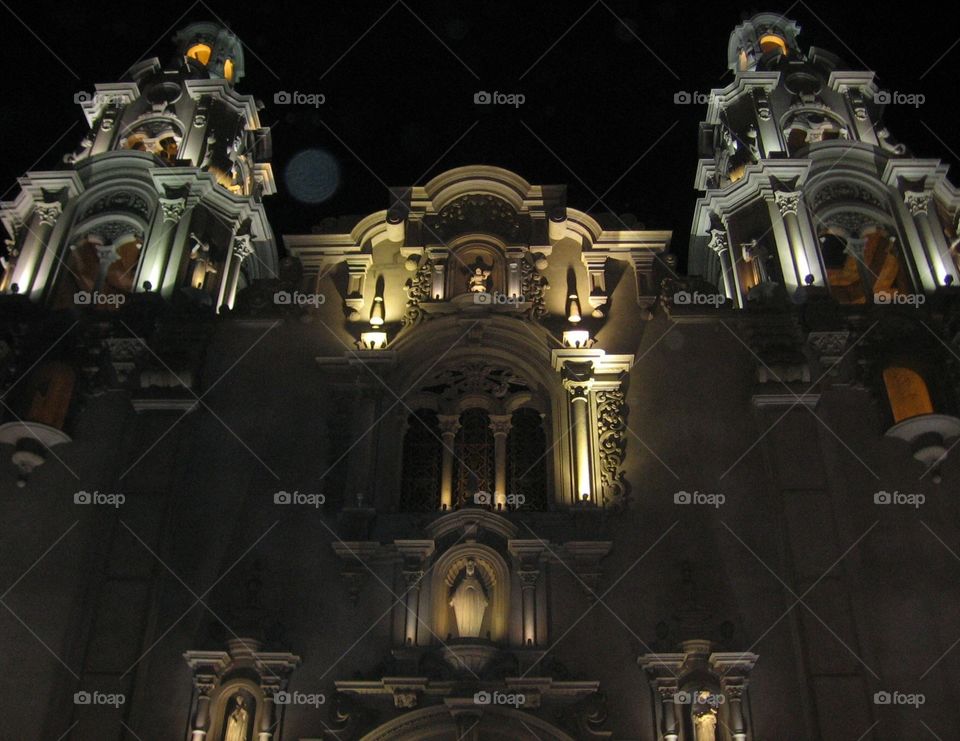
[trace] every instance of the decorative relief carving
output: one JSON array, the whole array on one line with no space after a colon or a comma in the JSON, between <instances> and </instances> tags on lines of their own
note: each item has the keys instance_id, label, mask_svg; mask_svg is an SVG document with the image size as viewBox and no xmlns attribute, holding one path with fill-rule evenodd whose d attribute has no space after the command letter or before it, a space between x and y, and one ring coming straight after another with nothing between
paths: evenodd
<instances>
[{"instance_id":1,"label":"decorative relief carving","mask_svg":"<svg viewBox=\"0 0 960 741\"><path fill-rule=\"evenodd\" d=\"M627 485L623 468L625 445L626 417L625 395L622 389L602 389L596 392L600 472L602 488L605 504L625 504Z\"/></svg>"},{"instance_id":2,"label":"decorative relief carving","mask_svg":"<svg viewBox=\"0 0 960 741\"><path fill-rule=\"evenodd\" d=\"M721 254L729 249L729 244L727 232L721 229L711 229L710 234L710 241L707 243L709 248L718 254Z\"/></svg>"},{"instance_id":3,"label":"decorative relief carving","mask_svg":"<svg viewBox=\"0 0 960 741\"><path fill-rule=\"evenodd\" d=\"M41 224L45 226L53 226L56 222L62 212L62 205L58 202L53 202L36 204L35 209Z\"/></svg>"},{"instance_id":4,"label":"decorative relief carving","mask_svg":"<svg viewBox=\"0 0 960 741\"><path fill-rule=\"evenodd\" d=\"M521 292L526 302L530 304L528 317L539 320L547 314L545 303L545 291L550 287L546 279L537 268L534 263L527 259L520 261L521 275Z\"/></svg>"},{"instance_id":5,"label":"decorative relief carving","mask_svg":"<svg viewBox=\"0 0 960 741\"><path fill-rule=\"evenodd\" d=\"M886 210L885 206L877 196L869 190L861 185L848 182L833 182L816 191L811 200L812 208L816 211L826 204L836 202L855 202L864 203L881 210Z\"/></svg>"},{"instance_id":6,"label":"decorative relief carving","mask_svg":"<svg viewBox=\"0 0 960 741\"><path fill-rule=\"evenodd\" d=\"M421 307L422 303L430 300L432 295L433 277L433 263L428 259L424 258L417 269L415 275L406 281L405 290L407 295L406 310L401 322L405 325L416 324L425 317Z\"/></svg>"},{"instance_id":7,"label":"decorative relief carving","mask_svg":"<svg viewBox=\"0 0 960 741\"><path fill-rule=\"evenodd\" d=\"M423 389L450 398L471 394L481 394L501 398L529 388L529 384L510 369L478 361L473 361L455 368L441 370Z\"/></svg>"},{"instance_id":8,"label":"decorative relief carving","mask_svg":"<svg viewBox=\"0 0 960 741\"><path fill-rule=\"evenodd\" d=\"M81 221L99 213L108 212L125 212L134 214L146 220L150 211L150 207L145 198L136 193L128 191L119 191L107 194L99 198L86 208L80 217Z\"/></svg>"},{"instance_id":9,"label":"decorative relief carving","mask_svg":"<svg viewBox=\"0 0 960 741\"><path fill-rule=\"evenodd\" d=\"M789 214L797 215L801 193L798 191L790 192L776 191L774 194L776 204L783 218Z\"/></svg>"},{"instance_id":10,"label":"decorative relief carving","mask_svg":"<svg viewBox=\"0 0 960 741\"><path fill-rule=\"evenodd\" d=\"M518 241L522 234L521 225L513 208L509 203L493 195L477 194L469 194L458 198L444 207L436 216L426 220L429 229L445 240L456 235L472 232L485 232L495 234L511 242Z\"/></svg>"},{"instance_id":11,"label":"decorative relief carving","mask_svg":"<svg viewBox=\"0 0 960 741\"><path fill-rule=\"evenodd\" d=\"M904 202L911 215L915 217L929 214L927 213L932 200L932 196L929 192L908 191L903 194Z\"/></svg>"},{"instance_id":12,"label":"decorative relief carving","mask_svg":"<svg viewBox=\"0 0 960 741\"><path fill-rule=\"evenodd\" d=\"M160 198L159 201L163 216L163 221L176 223L182 218L186 205L185 199L172 199Z\"/></svg>"}]
</instances>

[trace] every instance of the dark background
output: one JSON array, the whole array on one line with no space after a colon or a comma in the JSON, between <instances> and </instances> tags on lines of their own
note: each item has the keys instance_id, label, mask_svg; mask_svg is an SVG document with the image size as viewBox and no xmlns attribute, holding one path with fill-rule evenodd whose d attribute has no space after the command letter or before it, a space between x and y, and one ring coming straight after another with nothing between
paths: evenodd
<instances>
[{"instance_id":1,"label":"dark background","mask_svg":"<svg viewBox=\"0 0 960 741\"><path fill-rule=\"evenodd\" d=\"M920 157L940 157L955 166L960 140L956 125L958 45L937 61L960 37L960 31L931 4L793 3L761 8L718 2L701 5L613 0L595 3L477 2L364 2L185 2L153 6L125 3L37 2L0 4L3 105L0 114L0 194L14 198L16 178L29 169L57 169L61 155L77 146L86 126L73 94L99 83L117 81L140 58L158 56L166 65L172 57L171 34L191 20L220 20L232 28L246 45L246 74L238 89L263 100L262 123L273 127L274 169L280 193L266 201L277 234L307 231L331 216L369 213L388 205L388 186L421 184L447 168L476 163L503 165L535 184L567 183L570 205L594 213L610 210L653 229L674 229L674 251L685 254L695 198L696 132L706 105L674 105L674 94L679 90L707 92L732 81L726 69L727 37L746 11L775 10L800 22L802 46L819 46L841 55L852 67L875 69L882 89L926 95L923 107L889 106L886 119L894 135ZM295 153L307 147L326 149L340 162L340 185L334 197L319 205L304 205L291 198L284 180L285 165ZM473 105L476 90L524 93L527 102L520 108ZM319 108L274 105L275 92L324 93L327 102Z\"/></svg>"}]
</instances>

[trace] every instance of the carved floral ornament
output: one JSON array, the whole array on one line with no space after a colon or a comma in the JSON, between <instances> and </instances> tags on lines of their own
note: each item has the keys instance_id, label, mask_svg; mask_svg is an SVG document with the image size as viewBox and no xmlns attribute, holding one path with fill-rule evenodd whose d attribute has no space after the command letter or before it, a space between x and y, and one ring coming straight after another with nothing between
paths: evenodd
<instances>
[{"instance_id":1,"label":"carved floral ornament","mask_svg":"<svg viewBox=\"0 0 960 741\"><path fill-rule=\"evenodd\" d=\"M786 216L790 214L797 215L799 208L799 202L802 194L798 191L788 192L782 191L775 191L774 196L775 202L782 216Z\"/></svg>"}]
</instances>

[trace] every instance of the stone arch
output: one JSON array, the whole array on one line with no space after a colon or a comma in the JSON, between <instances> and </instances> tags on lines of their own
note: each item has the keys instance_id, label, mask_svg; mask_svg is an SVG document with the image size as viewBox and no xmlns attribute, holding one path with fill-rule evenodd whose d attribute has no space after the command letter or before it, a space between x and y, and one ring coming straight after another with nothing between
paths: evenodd
<instances>
[{"instance_id":1,"label":"stone arch","mask_svg":"<svg viewBox=\"0 0 960 741\"><path fill-rule=\"evenodd\" d=\"M455 635L456 629L448 602L451 588L469 559L474 559L480 579L488 590L489 607L484 622L493 642L505 642L508 638L510 607L510 571L503 557L492 548L481 543L466 543L451 548L438 558L433 566L431 583L432 607L432 632L445 641L447 635Z\"/></svg>"},{"instance_id":2,"label":"stone arch","mask_svg":"<svg viewBox=\"0 0 960 741\"><path fill-rule=\"evenodd\" d=\"M473 729L480 741L514 741L519 738L526 738L533 734L543 741L574 741L573 737L557 727L528 712L510 708L470 705L468 709L482 709L476 717L471 716L465 719L468 729ZM458 725L449 707L442 705L424 708L400 716L363 735L360 741L447 741L463 737L465 729Z\"/></svg>"}]
</instances>

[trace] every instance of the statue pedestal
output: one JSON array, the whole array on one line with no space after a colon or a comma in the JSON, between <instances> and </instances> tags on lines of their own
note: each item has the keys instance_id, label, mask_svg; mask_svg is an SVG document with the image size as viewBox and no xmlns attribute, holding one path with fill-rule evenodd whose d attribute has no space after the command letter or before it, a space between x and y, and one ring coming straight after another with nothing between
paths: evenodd
<instances>
[{"instance_id":1,"label":"statue pedestal","mask_svg":"<svg viewBox=\"0 0 960 741\"><path fill-rule=\"evenodd\" d=\"M479 642L455 643L445 645L441 652L443 657L455 672L471 672L475 674L481 673L499 652L499 648L489 643Z\"/></svg>"}]
</instances>

